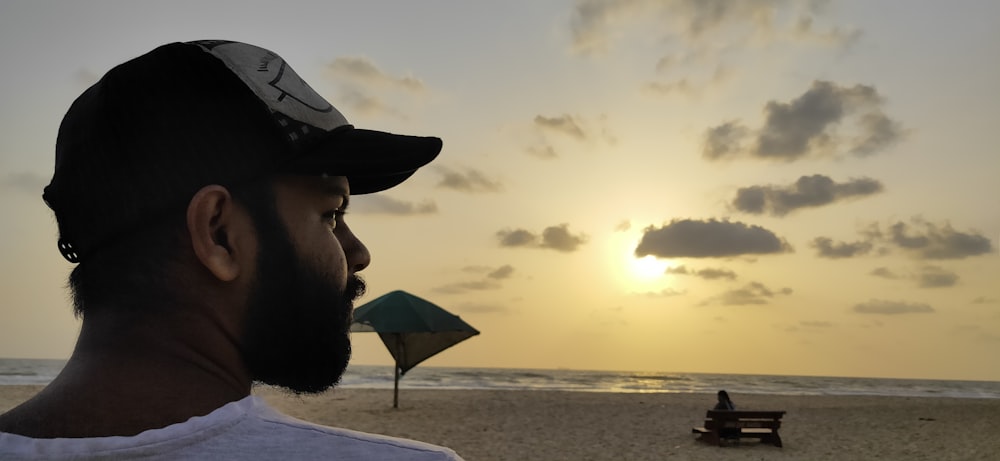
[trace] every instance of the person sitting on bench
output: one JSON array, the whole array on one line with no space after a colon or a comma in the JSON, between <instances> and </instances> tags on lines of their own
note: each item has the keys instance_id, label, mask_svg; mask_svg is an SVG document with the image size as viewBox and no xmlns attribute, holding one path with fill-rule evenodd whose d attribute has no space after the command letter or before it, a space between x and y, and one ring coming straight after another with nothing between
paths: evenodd
<instances>
[{"instance_id":1,"label":"person sitting on bench","mask_svg":"<svg viewBox=\"0 0 1000 461\"><path fill-rule=\"evenodd\" d=\"M726 390L719 390L717 394L718 403L714 406L713 410L725 410L734 411L735 407ZM720 428L719 433L720 437L724 439L739 439L740 428Z\"/></svg>"},{"instance_id":2,"label":"person sitting on bench","mask_svg":"<svg viewBox=\"0 0 1000 461\"><path fill-rule=\"evenodd\" d=\"M720 390L717 395L718 399L718 402L713 409L716 410L735 410L735 406L725 390Z\"/></svg>"}]
</instances>

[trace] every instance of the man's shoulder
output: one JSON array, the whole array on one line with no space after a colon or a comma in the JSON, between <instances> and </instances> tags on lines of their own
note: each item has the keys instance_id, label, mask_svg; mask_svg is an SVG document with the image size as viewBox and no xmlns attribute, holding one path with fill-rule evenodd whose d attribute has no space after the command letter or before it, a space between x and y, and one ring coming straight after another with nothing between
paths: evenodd
<instances>
[{"instance_id":1,"label":"man's shoulder","mask_svg":"<svg viewBox=\"0 0 1000 461\"><path fill-rule=\"evenodd\" d=\"M79 460L102 459L187 460L213 459L222 460L283 459L308 460L369 460L462 461L451 449L417 441L319 425L294 418L276 411L258 397L248 397L239 401L229 403L207 415L194 417L184 422L126 437L38 439L0 432L0 459L28 459L37 460L68 459Z\"/></svg>"}]
</instances>

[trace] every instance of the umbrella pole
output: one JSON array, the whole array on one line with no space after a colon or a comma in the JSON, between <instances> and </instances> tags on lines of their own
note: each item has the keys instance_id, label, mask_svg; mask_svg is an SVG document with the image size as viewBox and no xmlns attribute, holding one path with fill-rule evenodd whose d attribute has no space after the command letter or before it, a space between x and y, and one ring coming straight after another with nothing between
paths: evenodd
<instances>
[{"instance_id":1,"label":"umbrella pole","mask_svg":"<svg viewBox=\"0 0 1000 461\"><path fill-rule=\"evenodd\" d=\"M403 351L401 334L395 334L396 338L396 343L397 351L394 370L395 375L394 388L394 397L393 408L398 408L398 397L400 373L400 362L402 355L402 349Z\"/></svg>"}]
</instances>

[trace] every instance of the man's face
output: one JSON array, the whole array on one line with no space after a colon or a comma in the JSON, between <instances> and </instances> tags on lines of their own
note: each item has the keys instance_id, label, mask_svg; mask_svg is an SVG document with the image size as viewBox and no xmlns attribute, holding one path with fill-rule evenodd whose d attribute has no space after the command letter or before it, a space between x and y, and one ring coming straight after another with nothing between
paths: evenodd
<instances>
[{"instance_id":1,"label":"man's face","mask_svg":"<svg viewBox=\"0 0 1000 461\"><path fill-rule=\"evenodd\" d=\"M253 216L257 228L258 244L256 279L250 293L244 342L244 356L253 380L284 387L297 392L321 392L336 384L346 368L350 355L349 327L352 319L353 301L364 292L364 282L354 274L366 267L370 259L367 249L350 231L342 219L349 192L346 178L283 177L274 183L274 197Z\"/></svg>"}]
</instances>

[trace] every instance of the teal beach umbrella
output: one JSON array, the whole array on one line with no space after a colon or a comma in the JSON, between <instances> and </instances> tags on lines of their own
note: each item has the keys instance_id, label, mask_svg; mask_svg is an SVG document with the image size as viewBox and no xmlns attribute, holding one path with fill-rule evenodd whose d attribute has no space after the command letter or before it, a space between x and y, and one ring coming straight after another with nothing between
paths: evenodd
<instances>
[{"instance_id":1,"label":"teal beach umbrella","mask_svg":"<svg viewBox=\"0 0 1000 461\"><path fill-rule=\"evenodd\" d=\"M423 361L456 344L481 333L459 317L428 301L404 291L398 290L381 296L357 308L354 312L354 320L351 326L351 332L376 332L395 360L394 408L398 408L398 389L400 376Z\"/></svg>"}]
</instances>

